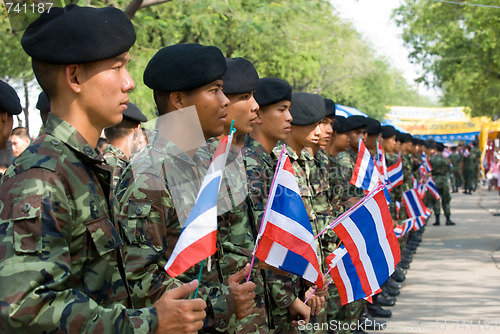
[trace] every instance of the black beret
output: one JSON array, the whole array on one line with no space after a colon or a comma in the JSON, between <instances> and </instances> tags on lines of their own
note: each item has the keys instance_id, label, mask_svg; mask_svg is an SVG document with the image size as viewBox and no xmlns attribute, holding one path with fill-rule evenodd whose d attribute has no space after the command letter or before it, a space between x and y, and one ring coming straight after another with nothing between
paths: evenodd
<instances>
[{"instance_id":1,"label":"black beret","mask_svg":"<svg viewBox=\"0 0 500 334\"><path fill-rule=\"evenodd\" d=\"M335 118L332 127L333 130L338 133L345 133L351 130L351 128L345 117L341 116L335 116Z\"/></svg>"},{"instance_id":2,"label":"black beret","mask_svg":"<svg viewBox=\"0 0 500 334\"><path fill-rule=\"evenodd\" d=\"M39 95L38 100L36 106L36 108L42 112L50 112L51 109L50 104L48 97L44 91L42 91Z\"/></svg>"},{"instance_id":3,"label":"black beret","mask_svg":"<svg viewBox=\"0 0 500 334\"><path fill-rule=\"evenodd\" d=\"M27 54L37 60L52 64L73 64L86 63L115 57L129 50L137 39L132 22L121 10L113 7L96 8L88 7L80 7L76 5L69 5L63 8L54 7L48 12L42 13L39 18L29 25L22 37L21 44Z\"/></svg>"},{"instance_id":4,"label":"black beret","mask_svg":"<svg viewBox=\"0 0 500 334\"><path fill-rule=\"evenodd\" d=\"M238 94L249 93L256 90L259 84L259 77L255 68L251 62L244 58L239 57L237 58L226 58L227 71L225 73L223 77L223 90L224 94Z\"/></svg>"},{"instance_id":5,"label":"black beret","mask_svg":"<svg viewBox=\"0 0 500 334\"><path fill-rule=\"evenodd\" d=\"M11 115L17 115L21 113L22 109L19 98L15 90L8 84L0 79L0 111L4 111Z\"/></svg>"},{"instance_id":6,"label":"black beret","mask_svg":"<svg viewBox=\"0 0 500 334\"><path fill-rule=\"evenodd\" d=\"M335 116L335 104L333 100L329 99L324 99L325 103L326 113L326 117L330 118L334 118Z\"/></svg>"},{"instance_id":7,"label":"black beret","mask_svg":"<svg viewBox=\"0 0 500 334\"><path fill-rule=\"evenodd\" d=\"M140 110L136 105L132 103L128 103L127 105L127 109L123 112L123 117L131 120L138 123L145 122L147 121L147 118Z\"/></svg>"},{"instance_id":8,"label":"black beret","mask_svg":"<svg viewBox=\"0 0 500 334\"><path fill-rule=\"evenodd\" d=\"M367 122L367 134L370 135L377 135L381 133L381 123L377 120L373 118L369 117L368 116L366 120Z\"/></svg>"},{"instance_id":9,"label":"black beret","mask_svg":"<svg viewBox=\"0 0 500 334\"><path fill-rule=\"evenodd\" d=\"M390 125L386 125L381 127L382 129L381 134L382 132L382 138L386 139L397 135L398 131L392 126Z\"/></svg>"},{"instance_id":10,"label":"black beret","mask_svg":"<svg viewBox=\"0 0 500 334\"><path fill-rule=\"evenodd\" d=\"M351 127L351 130L356 130L360 129L367 128L368 123L367 121L367 117L359 115L352 115L347 118L347 120L349 123Z\"/></svg>"},{"instance_id":11,"label":"black beret","mask_svg":"<svg viewBox=\"0 0 500 334\"><path fill-rule=\"evenodd\" d=\"M411 141L413 145L421 145L421 142L419 138L415 137L412 136L412 137Z\"/></svg>"},{"instance_id":12,"label":"black beret","mask_svg":"<svg viewBox=\"0 0 500 334\"><path fill-rule=\"evenodd\" d=\"M445 147L446 146L442 143L438 142L436 144L436 150L439 152L443 152Z\"/></svg>"},{"instance_id":13,"label":"black beret","mask_svg":"<svg viewBox=\"0 0 500 334\"><path fill-rule=\"evenodd\" d=\"M225 58L220 49L214 46L206 46L194 44L178 44L165 47L159 50L148 63L143 76L144 82L148 87L154 90L168 92L185 91L201 87L222 78L225 73L227 68Z\"/></svg>"},{"instance_id":14,"label":"black beret","mask_svg":"<svg viewBox=\"0 0 500 334\"><path fill-rule=\"evenodd\" d=\"M276 78L263 78L259 80L259 84L257 89L254 93L254 97L257 102L261 108L265 106L274 104L284 100L291 101L292 95L292 89L288 82L284 80Z\"/></svg>"},{"instance_id":15,"label":"black beret","mask_svg":"<svg viewBox=\"0 0 500 334\"><path fill-rule=\"evenodd\" d=\"M325 117L326 113L325 105L324 100L320 95L301 92L292 93L291 109L290 111L293 118L291 124L300 126L309 125L319 121Z\"/></svg>"}]
</instances>

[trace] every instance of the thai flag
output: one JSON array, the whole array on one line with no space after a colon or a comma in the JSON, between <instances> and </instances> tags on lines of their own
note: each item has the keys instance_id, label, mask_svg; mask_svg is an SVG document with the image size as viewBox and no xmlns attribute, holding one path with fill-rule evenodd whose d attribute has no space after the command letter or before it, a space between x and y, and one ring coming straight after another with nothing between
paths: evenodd
<instances>
[{"instance_id":1,"label":"thai flag","mask_svg":"<svg viewBox=\"0 0 500 334\"><path fill-rule=\"evenodd\" d=\"M432 171L432 167L429 161L425 152L422 152L422 163L424 167L426 172L430 172Z\"/></svg>"},{"instance_id":2,"label":"thai flag","mask_svg":"<svg viewBox=\"0 0 500 334\"><path fill-rule=\"evenodd\" d=\"M416 231L418 231L421 227L425 225L425 221L426 217L422 216L416 218L413 224L413 229Z\"/></svg>"},{"instance_id":3,"label":"thai flag","mask_svg":"<svg viewBox=\"0 0 500 334\"><path fill-rule=\"evenodd\" d=\"M446 147L443 152L443 154L442 152L443 157L448 158L452 153L450 149Z\"/></svg>"},{"instance_id":4,"label":"thai flag","mask_svg":"<svg viewBox=\"0 0 500 334\"><path fill-rule=\"evenodd\" d=\"M416 219L414 218L409 218L407 219L400 223L402 224L396 226L394 229L395 234L398 239L406 234L413 228L414 228L414 223Z\"/></svg>"},{"instance_id":5,"label":"thai flag","mask_svg":"<svg viewBox=\"0 0 500 334\"><path fill-rule=\"evenodd\" d=\"M212 255L216 252L217 212L217 200L222 177L233 136L229 135L224 138L219 144L215 152L214 156L198 193L196 201L184 225L178 240L172 253L164 268L171 277L175 277L181 274L191 267Z\"/></svg>"},{"instance_id":6,"label":"thai flag","mask_svg":"<svg viewBox=\"0 0 500 334\"><path fill-rule=\"evenodd\" d=\"M432 177L427 178L427 182L425 184L426 189L430 191L433 196L437 199L440 199L440 195L436 185Z\"/></svg>"},{"instance_id":7,"label":"thai flag","mask_svg":"<svg viewBox=\"0 0 500 334\"><path fill-rule=\"evenodd\" d=\"M384 191L386 198L387 203L390 204L392 200L387 187L389 186L389 180L386 163L385 156L383 149L379 142L377 140L377 145L376 166L378 170L380 177L381 183L385 185Z\"/></svg>"},{"instance_id":8,"label":"thai flag","mask_svg":"<svg viewBox=\"0 0 500 334\"><path fill-rule=\"evenodd\" d=\"M426 218L430 215L430 211L423 203L421 198L418 193L416 189L412 189L403 193L403 202L407 211L409 217L413 218L417 218L421 216Z\"/></svg>"},{"instance_id":9,"label":"thai flag","mask_svg":"<svg viewBox=\"0 0 500 334\"><path fill-rule=\"evenodd\" d=\"M467 158L470 154L470 152L468 148L467 147L463 153L463 156Z\"/></svg>"},{"instance_id":10,"label":"thai flag","mask_svg":"<svg viewBox=\"0 0 500 334\"><path fill-rule=\"evenodd\" d=\"M394 164L392 165L387 168L388 178L389 181L388 188L389 191L395 187L396 186L403 184L403 177L402 162L401 155L399 155L398 161Z\"/></svg>"},{"instance_id":11,"label":"thai flag","mask_svg":"<svg viewBox=\"0 0 500 334\"><path fill-rule=\"evenodd\" d=\"M363 294L362 298L370 296L378 292L380 288L394 271L397 264L400 260L400 251L394 231L392 221L382 188L366 196L355 209L344 216L339 218L333 229L342 241L350 257L343 256L343 260L350 259L355 268ZM359 298L359 294L346 292L343 300L341 290L346 290L345 285L352 285L351 290L360 292L352 279L348 280L339 275L343 280L335 279L335 272L333 276L341 297L342 304Z\"/></svg>"},{"instance_id":12,"label":"thai flag","mask_svg":"<svg viewBox=\"0 0 500 334\"><path fill-rule=\"evenodd\" d=\"M353 174L350 183L360 188L370 191L374 189L379 184L381 179L379 174L371 157L370 153L364 144L363 140L360 137L359 142L359 146L356 164L355 163Z\"/></svg>"},{"instance_id":13,"label":"thai flag","mask_svg":"<svg viewBox=\"0 0 500 334\"><path fill-rule=\"evenodd\" d=\"M272 266L301 277L315 284L320 288L324 287L313 233L310 221L302 199L289 157L282 153L283 157L280 161L271 188L266 209L262 221L263 225L260 230L258 244L254 253L259 259Z\"/></svg>"},{"instance_id":14,"label":"thai flag","mask_svg":"<svg viewBox=\"0 0 500 334\"><path fill-rule=\"evenodd\" d=\"M341 304L345 305L359 299L366 298L366 294L363 288L361 281L351 258L344 246L342 245L326 258L327 263L331 269L330 273L339 293L341 300Z\"/></svg>"}]
</instances>

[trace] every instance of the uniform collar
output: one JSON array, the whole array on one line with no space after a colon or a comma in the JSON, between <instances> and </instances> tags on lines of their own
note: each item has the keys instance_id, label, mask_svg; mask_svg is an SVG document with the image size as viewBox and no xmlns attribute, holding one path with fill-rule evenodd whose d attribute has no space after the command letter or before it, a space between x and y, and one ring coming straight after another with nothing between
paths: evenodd
<instances>
[{"instance_id":1,"label":"uniform collar","mask_svg":"<svg viewBox=\"0 0 500 334\"><path fill-rule=\"evenodd\" d=\"M50 113L48 118L46 127L44 132L54 137L73 149L78 152L93 160L98 160L102 162L102 157L85 139L76 129L67 122L63 120L54 114Z\"/></svg>"}]
</instances>

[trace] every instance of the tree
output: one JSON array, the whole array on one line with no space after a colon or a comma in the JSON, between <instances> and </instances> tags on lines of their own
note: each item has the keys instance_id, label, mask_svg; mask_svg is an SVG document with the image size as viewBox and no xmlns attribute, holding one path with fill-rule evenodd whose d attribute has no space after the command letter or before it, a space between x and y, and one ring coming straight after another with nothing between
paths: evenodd
<instances>
[{"instance_id":1,"label":"tree","mask_svg":"<svg viewBox=\"0 0 500 334\"><path fill-rule=\"evenodd\" d=\"M467 4L490 5L490 7L433 2L426 0L406 0L394 13L397 24L404 29L403 37L406 43L412 50L410 56L413 60L423 66L425 73L420 81L440 88L444 91L443 103L451 105L461 105L470 107L474 116L486 115L491 116L500 116L500 9L493 6L498 6L498 0L467 0Z\"/></svg>"}]
</instances>

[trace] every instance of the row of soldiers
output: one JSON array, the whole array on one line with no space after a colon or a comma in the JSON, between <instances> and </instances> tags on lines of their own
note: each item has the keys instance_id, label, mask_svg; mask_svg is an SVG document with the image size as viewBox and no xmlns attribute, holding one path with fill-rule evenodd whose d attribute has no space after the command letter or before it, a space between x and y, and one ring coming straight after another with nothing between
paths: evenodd
<instances>
[{"instance_id":1,"label":"row of soldiers","mask_svg":"<svg viewBox=\"0 0 500 334\"><path fill-rule=\"evenodd\" d=\"M150 60L143 74L144 83L152 90L158 114L146 146L137 151L137 145L108 145L104 161L95 148L103 128L115 139L134 132L145 117L129 103L128 93L135 85L126 68L135 39L134 25L116 8L94 8L71 5L64 8L53 8L28 27L20 43L31 58L35 76L50 100L51 110L43 133L13 162L2 179L0 195L0 278L1 284L0 331L5 332L84 332L233 333L358 332L381 323L372 318L391 316L382 306L393 305L421 233L414 232L399 240L403 256L395 272L371 304L361 300L342 306L334 283L320 289L301 278L259 263L249 267L279 154L284 146L289 156L314 233L319 233L366 194L350 184L360 138L375 157L377 139L385 151L388 166L396 163L401 153L405 182L392 190L391 215L395 225L407 218L406 211L398 208L404 191L411 188L411 176L420 163L417 140L371 118L353 116L346 118L335 116L335 103L316 94L294 93L286 81L276 78L260 78L252 63L243 58L225 58L217 47L194 44L177 44L160 49ZM236 131L225 177L218 203L217 252L207 260L171 278L164 270L182 231L217 145L234 127ZM331 229L316 240L323 273L328 270L325 259L341 242ZM20 112L19 98L8 87L2 90L2 112L8 117ZM118 130L109 128L119 123Z\"/></svg>"}]
</instances>

